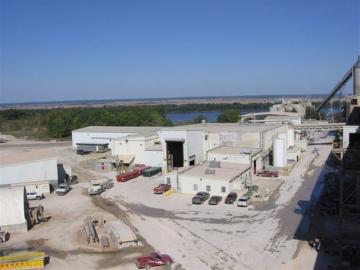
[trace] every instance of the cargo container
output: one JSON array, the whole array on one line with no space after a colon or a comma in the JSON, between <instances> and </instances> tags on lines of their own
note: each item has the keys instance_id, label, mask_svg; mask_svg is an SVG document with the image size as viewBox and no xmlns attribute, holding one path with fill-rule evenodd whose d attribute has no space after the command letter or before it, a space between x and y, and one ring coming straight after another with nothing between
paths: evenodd
<instances>
[{"instance_id":1,"label":"cargo container","mask_svg":"<svg viewBox=\"0 0 360 270\"><path fill-rule=\"evenodd\" d=\"M132 170L134 171L129 171L125 173L120 174L116 176L116 180L119 182L125 182L131 179L138 177L140 174L139 170Z\"/></svg>"},{"instance_id":2,"label":"cargo container","mask_svg":"<svg viewBox=\"0 0 360 270\"><path fill-rule=\"evenodd\" d=\"M155 175L161 172L162 170L162 168L160 167L153 167L148 169L147 169L143 171L143 176L146 177L150 177Z\"/></svg>"},{"instance_id":3,"label":"cargo container","mask_svg":"<svg viewBox=\"0 0 360 270\"><path fill-rule=\"evenodd\" d=\"M149 169L152 167L150 166L142 165L144 166L137 166L136 165L135 170L138 170L140 175L142 175L144 171Z\"/></svg>"}]
</instances>

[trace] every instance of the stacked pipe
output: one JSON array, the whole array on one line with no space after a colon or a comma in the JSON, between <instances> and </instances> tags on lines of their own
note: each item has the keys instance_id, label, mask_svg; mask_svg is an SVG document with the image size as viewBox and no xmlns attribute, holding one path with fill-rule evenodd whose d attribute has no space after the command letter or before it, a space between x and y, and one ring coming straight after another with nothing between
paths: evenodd
<instances>
[{"instance_id":1,"label":"stacked pipe","mask_svg":"<svg viewBox=\"0 0 360 270\"><path fill-rule=\"evenodd\" d=\"M92 221L88 219L84 221L84 232L86 239L88 243L93 242L93 243L98 242L99 242L98 235L97 235L95 227Z\"/></svg>"}]
</instances>

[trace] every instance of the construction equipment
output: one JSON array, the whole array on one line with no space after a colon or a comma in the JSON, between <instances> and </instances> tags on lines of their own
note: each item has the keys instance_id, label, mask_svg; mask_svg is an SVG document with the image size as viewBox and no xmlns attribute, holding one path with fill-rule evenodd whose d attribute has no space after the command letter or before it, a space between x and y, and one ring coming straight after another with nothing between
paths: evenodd
<instances>
[{"instance_id":1,"label":"construction equipment","mask_svg":"<svg viewBox=\"0 0 360 270\"><path fill-rule=\"evenodd\" d=\"M9 234L4 231L0 231L0 243L2 243L6 242L7 238L7 234Z\"/></svg>"},{"instance_id":2,"label":"construction equipment","mask_svg":"<svg viewBox=\"0 0 360 270\"><path fill-rule=\"evenodd\" d=\"M44 217L44 207L40 205L36 207L33 207L29 208L29 216L31 224L31 226L33 226L40 223L41 222L45 220Z\"/></svg>"},{"instance_id":3,"label":"construction equipment","mask_svg":"<svg viewBox=\"0 0 360 270\"><path fill-rule=\"evenodd\" d=\"M12 255L2 256L0 256L0 270L8 270L12 269L21 270L39 269L43 269L45 265L46 254L43 252L23 252L25 253L20 253Z\"/></svg>"}]
</instances>

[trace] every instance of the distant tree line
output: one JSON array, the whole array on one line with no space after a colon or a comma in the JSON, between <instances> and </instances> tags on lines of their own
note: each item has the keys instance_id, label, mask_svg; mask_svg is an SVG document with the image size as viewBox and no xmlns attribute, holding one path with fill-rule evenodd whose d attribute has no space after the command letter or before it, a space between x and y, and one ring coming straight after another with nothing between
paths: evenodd
<instances>
[{"instance_id":1,"label":"distant tree line","mask_svg":"<svg viewBox=\"0 0 360 270\"><path fill-rule=\"evenodd\" d=\"M222 111L230 109L241 111L239 110L248 110L252 109L257 110L268 110L272 105L272 103L252 103L244 104L238 103L234 102L236 103L219 103L197 104L186 104L180 105L172 104L164 105L160 106L168 113L169 112L195 112L218 111Z\"/></svg>"},{"instance_id":2,"label":"distant tree line","mask_svg":"<svg viewBox=\"0 0 360 270\"><path fill-rule=\"evenodd\" d=\"M188 104L182 105L126 106L112 107L90 108L74 108L52 109L16 109L0 110L0 132L17 136L26 136L44 139L55 138L64 138L70 136L72 130L93 125L103 126L107 125L112 126L168 126L173 124L170 120L166 118L166 113L173 112L190 112L221 111L217 122L238 122L241 109L268 109L270 104L245 104L233 103L231 104ZM201 115L196 117L191 121L186 122L187 124L196 123L200 123L205 117Z\"/></svg>"},{"instance_id":3,"label":"distant tree line","mask_svg":"<svg viewBox=\"0 0 360 270\"><path fill-rule=\"evenodd\" d=\"M144 106L139 107L120 107L98 108L73 108L45 110L17 110L13 109L0 111L0 132L18 135L22 134L29 135L35 134L42 138L63 138L71 135L72 130L92 125L96 125L103 126L107 125L112 126L167 126L173 124L166 118L165 111L159 107Z\"/></svg>"}]
</instances>

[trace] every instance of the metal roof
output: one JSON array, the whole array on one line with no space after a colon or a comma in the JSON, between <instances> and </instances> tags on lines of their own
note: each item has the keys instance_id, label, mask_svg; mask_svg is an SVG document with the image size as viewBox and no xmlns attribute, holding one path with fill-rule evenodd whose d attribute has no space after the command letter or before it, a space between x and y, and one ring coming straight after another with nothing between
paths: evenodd
<instances>
[{"instance_id":1,"label":"metal roof","mask_svg":"<svg viewBox=\"0 0 360 270\"><path fill-rule=\"evenodd\" d=\"M217 180L230 182L237 177L244 173L250 169L250 165L241 164L237 163L223 162L220 163L220 168L210 168L211 170L215 170L215 174L206 174L205 172L209 167L210 163L207 161L202 164L195 166L190 169L178 174L181 176L202 178L210 180Z\"/></svg>"},{"instance_id":2,"label":"metal roof","mask_svg":"<svg viewBox=\"0 0 360 270\"><path fill-rule=\"evenodd\" d=\"M23 152L0 156L0 167L5 166L16 164L27 163L37 161L53 159L56 159L56 153L54 149L52 149L46 148L48 149L43 149L31 150L27 152Z\"/></svg>"},{"instance_id":3,"label":"metal roof","mask_svg":"<svg viewBox=\"0 0 360 270\"><path fill-rule=\"evenodd\" d=\"M144 133L155 132L161 128L162 127L144 126L89 126L87 127L82 128L75 130L71 131L73 132L90 133L92 132L95 133Z\"/></svg>"},{"instance_id":4,"label":"metal roof","mask_svg":"<svg viewBox=\"0 0 360 270\"><path fill-rule=\"evenodd\" d=\"M282 116L297 117L295 118L301 117L299 113L292 112L274 111L269 111L271 112L266 112L250 113L242 115L240 116L243 117L259 116L266 115L278 116Z\"/></svg>"},{"instance_id":5,"label":"metal roof","mask_svg":"<svg viewBox=\"0 0 360 270\"><path fill-rule=\"evenodd\" d=\"M187 125L172 127L165 127L160 130L181 130L188 131L195 130L193 131L199 130L197 131L202 130L209 133L213 133L230 131L249 132L260 132L277 128L281 126L280 124L270 124L264 125L265 124L260 124L226 123L200 123L198 124Z\"/></svg>"},{"instance_id":6,"label":"metal roof","mask_svg":"<svg viewBox=\"0 0 360 270\"><path fill-rule=\"evenodd\" d=\"M25 207L25 191L24 187L18 187L14 188L0 188L0 227L2 226L17 225L26 223L24 205Z\"/></svg>"},{"instance_id":7,"label":"metal roof","mask_svg":"<svg viewBox=\"0 0 360 270\"><path fill-rule=\"evenodd\" d=\"M220 154L237 155L252 155L261 152L261 149L259 148L242 147L226 146L221 146L217 147L208 151L208 153Z\"/></svg>"}]
</instances>

